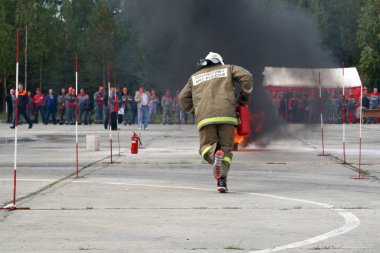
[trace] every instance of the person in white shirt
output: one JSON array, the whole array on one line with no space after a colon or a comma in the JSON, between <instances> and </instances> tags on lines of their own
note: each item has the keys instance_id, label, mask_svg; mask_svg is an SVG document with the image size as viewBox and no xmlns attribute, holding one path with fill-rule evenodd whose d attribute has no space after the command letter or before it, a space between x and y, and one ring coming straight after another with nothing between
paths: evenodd
<instances>
[{"instance_id":1,"label":"person in white shirt","mask_svg":"<svg viewBox=\"0 0 380 253\"><path fill-rule=\"evenodd\" d=\"M138 114L138 129L140 130L143 124L144 130L148 129L149 107L148 109L149 104L151 99L150 93L146 91L144 87L140 87L138 91L136 91L135 97L134 99L137 104Z\"/></svg>"}]
</instances>

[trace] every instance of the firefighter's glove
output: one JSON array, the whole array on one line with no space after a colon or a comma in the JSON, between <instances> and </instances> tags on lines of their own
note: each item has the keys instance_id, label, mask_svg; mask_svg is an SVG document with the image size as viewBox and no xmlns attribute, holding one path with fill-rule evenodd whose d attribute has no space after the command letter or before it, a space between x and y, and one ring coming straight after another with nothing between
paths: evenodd
<instances>
[{"instance_id":1,"label":"firefighter's glove","mask_svg":"<svg viewBox=\"0 0 380 253\"><path fill-rule=\"evenodd\" d=\"M237 102L239 103L237 104L241 104L248 105L250 97L251 94L249 93L247 93L242 90L240 93L240 96Z\"/></svg>"},{"instance_id":2,"label":"firefighter's glove","mask_svg":"<svg viewBox=\"0 0 380 253\"><path fill-rule=\"evenodd\" d=\"M239 104L241 104L248 105L249 101L249 97L241 96L240 96L237 102Z\"/></svg>"}]
</instances>

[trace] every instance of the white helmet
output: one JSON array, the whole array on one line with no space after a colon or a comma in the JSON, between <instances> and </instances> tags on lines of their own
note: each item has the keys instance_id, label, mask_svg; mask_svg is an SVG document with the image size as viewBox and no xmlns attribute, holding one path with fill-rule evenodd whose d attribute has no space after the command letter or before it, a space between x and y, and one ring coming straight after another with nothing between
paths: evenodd
<instances>
[{"instance_id":1,"label":"white helmet","mask_svg":"<svg viewBox=\"0 0 380 253\"><path fill-rule=\"evenodd\" d=\"M207 66L210 62L216 64L220 63L220 64L224 65L224 63L222 57L218 53L210 52L209 53L205 59L200 59L197 64L198 69L201 69Z\"/></svg>"},{"instance_id":2,"label":"white helmet","mask_svg":"<svg viewBox=\"0 0 380 253\"><path fill-rule=\"evenodd\" d=\"M212 52L208 52L210 53L205 57L205 60L208 60L214 63L214 64L221 63L223 66L224 64L224 63L223 59L220 54Z\"/></svg>"}]
</instances>

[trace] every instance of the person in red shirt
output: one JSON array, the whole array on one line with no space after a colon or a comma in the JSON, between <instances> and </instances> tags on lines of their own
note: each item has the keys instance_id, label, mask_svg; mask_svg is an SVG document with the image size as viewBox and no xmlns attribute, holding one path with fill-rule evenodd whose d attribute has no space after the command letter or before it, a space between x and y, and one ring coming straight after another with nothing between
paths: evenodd
<instances>
[{"instance_id":1,"label":"person in red shirt","mask_svg":"<svg viewBox=\"0 0 380 253\"><path fill-rule=\"evenodd\" d=\"M38 119L39 113L40 113L42 121L43 121L45 117L44 112L45 95L41 93L41 92L40 88L37 88L36 91L36 93L33 98L33 102L35 111L35 116L34 123L38 124Z\"/></svg>"}]
</instances>

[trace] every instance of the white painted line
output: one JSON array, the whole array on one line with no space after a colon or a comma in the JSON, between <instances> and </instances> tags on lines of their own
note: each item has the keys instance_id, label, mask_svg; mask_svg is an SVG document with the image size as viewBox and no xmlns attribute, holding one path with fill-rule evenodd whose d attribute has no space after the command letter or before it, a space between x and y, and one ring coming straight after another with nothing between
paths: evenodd
<instances>
[{"instance_id":1,"label":"white painted line","mask_svg":"<svg viewBox=\"0 0 380 253\"><path fill-rule=\"evenodd\" d=\"M356 228L360 225L360 220L353 214L344 209L335 209L335 207L329 204L304 199L292 198L282 196L267 194L256 193L246 192L230 192L235 193L244 194L277 199L287 201L297 202L306 204L315 205L327 209L331 210L335 212L341 216L344 220L344 224L340 227L323 234L304 240L284 245L266 249L260 250L250 251L246 253L269 253L281 251L283 250L296 248L309 245L342 235ZM215 189L200 188L192 187L170 186L161 185L143 184L124 183L118 182L86 181L88 180L64 180L66 181L74 183L100 184L143 187L164 188L177 189L190 190L211 191L215 191ZM43 182L54 182L57 180L49 179L18 179L18 181ZM14 179L0 179L0 181L11 181Z\"/></svg>"},{"instance_id":2,"label":"white painted line","mask_svg":"<svg viewBox=\"0 0 380 253\"><path fill-rule=\"evenodd\" d=\"M254 193L240 192L240 193L258 196L262 197L266 197L284 200L297 202L314 205L324 208L333 210L341 216L344 220L344 224L340 227L323 234L301 241L289 244L268 249L251 251L247 253L268 253L277 252L283 250L296 248L312 244L326 240L330 238L339 236L348 232L356 228L360 225L360 220L353 214L344 209L335 209L335 207L331 205L319 202L302 199L284 197L275 195Z\"/></svg>"},{"instance_id":3,"label":"white painted line","mask_svg":"<svg viewBox=\"0 0 380 253\"><path fill-rule=\"evenodd\" d=\"M360 220L353 214L344 209L335 209L335 207L329 204L309 200L294 198L285 197L276 195L255 193L247 192L230 192L233 193L237 193L242 194L253 195L261 197L265 197L277 199L287 201L297 202L306 204L315 205L323 208L332 210L341 216L344 220L344 224L340 227L323 234L304 240L284 245L266 249L261 250L257 250L246 252L249 253L269 253L276 252L284 250L296 248L309 245L342 235L356 228L360 225ZM70 181L76 183L92 183L114 185L132 186L149 187L160 188L183 189L192 190L211 191L215 191L215 189L198 188L192 187L169 186L146 184L134 184L130 183L110 182L103 182L95 181L97 182L87 181Z\"/></svg>"}]
</instances>

